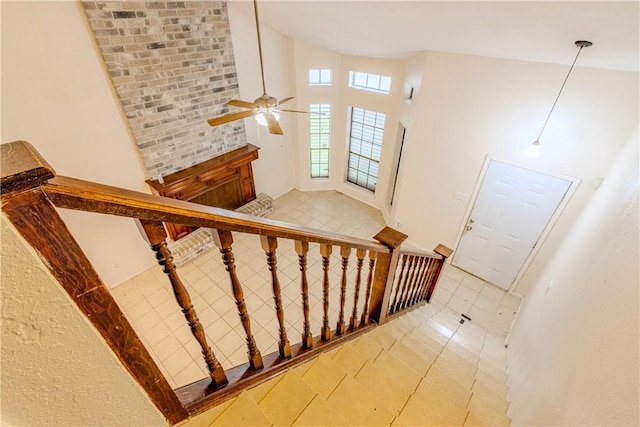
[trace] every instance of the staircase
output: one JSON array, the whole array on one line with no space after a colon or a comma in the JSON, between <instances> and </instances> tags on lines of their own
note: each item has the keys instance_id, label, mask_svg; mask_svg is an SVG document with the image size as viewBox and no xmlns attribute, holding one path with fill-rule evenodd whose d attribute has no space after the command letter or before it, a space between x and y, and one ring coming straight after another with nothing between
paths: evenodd
<instances>
[{"instance_id":1,"label":"staircase","mask_svg":"<svg viewBox=\"0 0 640 427\"><path fill-rule=\"evenodd\" d=\"M460 324L460 317L445 307L439 310L429 306L423 306L341 346L241 394L186 422L183 427L208 426L269 426L273 425L318 426L509 426L511 419L505 415L509 404L506 398L505 350L502 340L470 322Z\"/></svg>"}]
</instances>

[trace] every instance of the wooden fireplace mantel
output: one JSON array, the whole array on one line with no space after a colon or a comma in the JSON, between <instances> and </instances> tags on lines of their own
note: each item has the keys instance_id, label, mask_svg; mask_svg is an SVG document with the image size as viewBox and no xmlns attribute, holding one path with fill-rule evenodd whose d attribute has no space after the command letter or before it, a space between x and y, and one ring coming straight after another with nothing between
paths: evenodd
<instances>
[{"instance_id":1,"label":"wooden fireplace mantel","mask_svg":"<svg viewBox=\"0 0 640 427\"><path fill-rule=\"evenodd\" d=\"M256 194L251 162L258 158L259 147L249 144L235 150L180 171L163 177L163 184L156 180L146 180L155 195L194 202L233 210L255 199ZM164 223L172 240L176 240L185 236L196 228L184 225Z\"/></svg>"}]
</instances>

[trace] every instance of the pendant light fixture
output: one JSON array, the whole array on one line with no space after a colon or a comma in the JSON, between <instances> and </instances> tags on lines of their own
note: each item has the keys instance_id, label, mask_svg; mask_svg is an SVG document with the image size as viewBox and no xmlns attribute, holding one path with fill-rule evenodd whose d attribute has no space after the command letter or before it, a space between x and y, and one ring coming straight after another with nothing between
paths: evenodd
<instances>
[{"instance_id":1,"label":"pendant light fixture","mask_svg":"<svg viewBox=\"0 0 640 427\"><path fill-rule=\"evenodd\" d=\"M579 48L575 58L564 81L556 98L546 119L538 136L535 141L531 144L525 154L528 157L537 157L540 147L540 139L553 112L557 102L573 69L582 49L586 47L592 46L592 42L588 41L581 40L575 41L575 45Z\"/></svg>"}]
</instances>

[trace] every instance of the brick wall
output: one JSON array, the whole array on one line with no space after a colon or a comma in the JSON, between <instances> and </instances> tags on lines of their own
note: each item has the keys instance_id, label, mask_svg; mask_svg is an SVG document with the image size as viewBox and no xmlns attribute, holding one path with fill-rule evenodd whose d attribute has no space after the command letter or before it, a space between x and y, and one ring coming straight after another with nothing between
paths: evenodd
<instances>
[{"instance_id":1,"label":"brick wall","mask_svg":"<svg viewBox=\"0 0 640 427\"><path fill-rule=\"evenodd\" d=\"M229 99L239 97L238 86L226 2L222 1L135 2L125 1L82 1L84 9L111 78L136 140L136 144L148 175L153 178L180 170L246 144L246 136L243 121L238 121L211 128L205 120L229 112L225 104Z\"/></svg>"}]
</instances>

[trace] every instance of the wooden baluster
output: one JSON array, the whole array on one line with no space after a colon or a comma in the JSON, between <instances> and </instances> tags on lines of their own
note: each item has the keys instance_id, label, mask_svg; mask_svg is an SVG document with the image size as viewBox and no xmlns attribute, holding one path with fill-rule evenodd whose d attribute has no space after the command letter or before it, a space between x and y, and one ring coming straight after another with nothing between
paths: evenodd
<instances>
[{"instance_id":1,"label":"wooden baluster","mask_svg":"<svg viewBox=\"0 0 640 427\"><path fill-rule=\"evenodd\" d=\"M428 272L425 279L424 288L422 294L421 300L425 300L427 296L429 288L431 284L433 276L435 272L437 266L438 260L432 257Z\"/></svg>"},{"instance_id":2,"label":"wooden baluster","mask_svg":"<svg viewBox=\"0 0 640 427\"><path fill-rule=\"evenodd\" d=\"M416 290L413 296L412 304L416 304L422 300L420 299L425 281L426 275L432 258L423 257L423 268L418 277Z\"/></svg>"},{"instance_id":3,"label":"wooden baluster","mask_svg":"<svg viewBox=\"0 0 640 427\"><path fill-rule=\"evenodd\" d=\"M401 298L399 302L399 309L407 308L408 302L409 294L414 281L416 269L419 260L417 256L412 256L414 257L410 257L409 271L411 272L407 282L405 279L405 289L403 289L403 293Z\"/></svg>"},{"instance_id":4,"label":"wooden baluster","mask_svg":"<svg viewBox=\"0 0 640 427\"><path fill-rule=\"evenodd\" d=\"M261 245L267 257L267 263L271 272L272 280L272 289L276 313L279 325L279 340L278 345L280 357L285 359L291 357L291 353L290 344L287 338L285 322L284 321L284 311L282 306L281 289L277 273L277 256L276 258L277 240L275 237L261 236Z\"/></svg>"},{"instance_id":5,"label":"wooden baluster","mask_svg":"<svg viewBox=\"0 0 640 427\"><path fill-rule=\"evenodd\" d=\"M331 330L329 324L329 278L330 256L332 252L332 245L322 244L320 246L320 252L322 256L323 274L323 323L321 329L321 337L323 341L329 340L331 335Z\"/></svg>"},{"instance_id":6,"label":"wooden baluster","mask_svg":"<svg viewBox=\"0 0 640 427\"><path fill-rule=\"evenodd\" d=\"M313 337L311 332L309 318L309 303L308 284L306 272L307 270L307 254L309 246L308 242L299 241L295 241L295 249L298 255L301 274L301 289L302 305L304 320L302 336L302 344L305 349L309 349L312 348Z\"/></svg>"},{"instance_id":7,"label":"wooden baluster","mask_svg":"<svg viewBox=\"0 0 640 427\"><path fill-rule=\"evenodd\" d=\"M369 320L369 302L370 298L374 267L376 261L377 253L371 250L369 252L369 266L365 296L363 311L361 317L360 325L366 325Z\"/></svg>"},{"instance_id":8,"label":"wooden baluster","mask_svg":"<svg viewBox=\"0 0 640 427\"><path fill-rule=\"evenodd\" d=\"M213 238L214 242L218 247L222 255L223 262L229 274L232 290L238 310L239 317L245 331L248 350L248 357L251 370L258 370L263 368L263 363L260 351L258 349L254 338L251 331L250 318L248 314L241 284L237 276L235 269L235 261L232 249L233 238L230 231L222 230L212 230Z\"/></svg>"},{"instance_id":9,"label":"wooden baluster","mask_svg":"<svg viewBox=\"0 0 640 427\"><path fill-rule=\"evenodd\" d=\"M361 272L362 270L364 257L367 252L363 249L357 249L356 252L357 263L356 270L356 274L354 294L354 301L353 306L352 315L350 319L350 323L349 330L355 330L357 325L357 309L359 297L360 288L361 280Z\"/></svg>"},{"instance_id":10,"label":"wooden baluster","mask_svg":"<svg viewBox=\"0 0 640 427\"><path fill-rule=\"evenodd\" d=\"M419 257L417 266L415 268L415 277L412 277L411 282L411 286L408 293L407 297L405 301L405 307L409 307L413 305L414 296L417 288L418 288L419 280L421 275L422 269L425 259L424 257Z\"/></svg>"},{"instance_id":11,"label":"wooden baluster","mask_svg":"<svg viewBox=\"0 0 640 427\"><path fill-rule=\"evenodd\" d=\"M137 220L136 222L147 242L155 253L159 264L164 267L163 270L168 276L176 299L183 312L193 334L202 349L202 353L208 368L212 383L216 387L220 387L228 383L225 373L211 348L207 342L204 330L193 307L189 293L179 277L176 271L171 254L167 246L166 239L166 232L162 223L153 221Z\"/></svg>"},{"instance_id":12,"label":"wooden baluster","mask_svg":"<svg viewBox=\"0 0 640 427\"><path fill-rule=\"evenodd\" d=\"M337 322L336 333L337 335L341 335L345 333L346 327L344 316L344 308L346 301L347 273L348 263L351 249L347 247L341 247L340 253L342 258L342 271L340 293L340 301L339 318Z\"/></svg>"},{"instance_id":13,"label":"wooden baluster","mask_svg":"<svg viewBox=\"0 0 640 427\"><path fill-rule=\"evenodd\" d=\"M396 312L400 310L402 305L403 296L405 295L407 286L409 280L410 272L411 272L415 257L410 255L408 258L408 264L406 272L400 293L400 298L397 302L393 311ZM397 285L400 286L400 283Z\"/></svg>"},{"instance_id":14,"label":"wooden baluster","mask_svg":"<svg viewBox=\"0 0 640 427\"><path fill-rule=\"evenodd\" d=\"M401 288L402 281L405 267L407 262L408 257L407 255L403 255L402 257L402 261L401 268L398 280L396 282L395 292L393 300L389 308L389 313L393 313L395 310L396 305L398 300L398 295Z\"/></svg>"}]
</instances>

